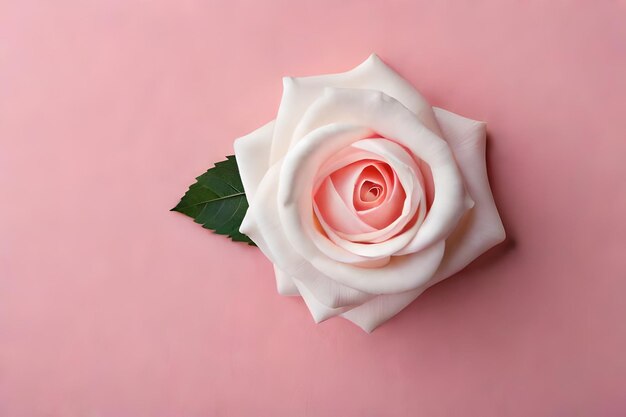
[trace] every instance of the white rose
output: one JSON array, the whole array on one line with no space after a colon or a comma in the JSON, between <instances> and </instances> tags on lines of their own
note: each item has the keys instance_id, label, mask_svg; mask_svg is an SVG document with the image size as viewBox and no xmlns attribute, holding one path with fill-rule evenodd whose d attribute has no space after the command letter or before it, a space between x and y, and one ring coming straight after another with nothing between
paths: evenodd
<instances>
[{"instance_id":1,"label":"white rose","mask_svg":"<svg viewBox=\"0 0 626 417\"><path fill-rule=\"evenodd\" d=\"M250 206L240 230L251 238L274 264L279 294L302 296L316 322L340 315L369 332L399 312L430 286L456 273L489 248L504 240L505 234L488 182L485 160L485 124L431 106L410 84L382 62L375 54L363 63L346 73L300 78L284 78L283 97L275 120L235 142L235 151L242 180Z\"/></svg>"}]
</instances>

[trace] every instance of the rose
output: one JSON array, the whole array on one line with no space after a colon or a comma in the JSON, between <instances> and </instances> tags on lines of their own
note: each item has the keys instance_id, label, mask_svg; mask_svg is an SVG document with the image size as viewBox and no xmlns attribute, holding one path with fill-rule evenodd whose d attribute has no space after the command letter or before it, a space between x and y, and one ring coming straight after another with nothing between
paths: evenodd
<instances>
[{"instance_id":1,"label":"rose","mask_svg":"<svg viewBox=\"0 0 626 417\"><path fill-rule=\"evenodd\" d=\"M488 183L485 160L485 124L431 106L411 85L383 63L377 56L373 55L362 64L347 73L303 78L284 78L284 91L276 120L235 141L235 152L249 207L240 229L252 239L275 266L278 291L284 295L301 295L317 323L340 314L369 332L404 308L427 288L459 271L483 252L503 240L505 235Z\"/></svg>"}]
</instances>

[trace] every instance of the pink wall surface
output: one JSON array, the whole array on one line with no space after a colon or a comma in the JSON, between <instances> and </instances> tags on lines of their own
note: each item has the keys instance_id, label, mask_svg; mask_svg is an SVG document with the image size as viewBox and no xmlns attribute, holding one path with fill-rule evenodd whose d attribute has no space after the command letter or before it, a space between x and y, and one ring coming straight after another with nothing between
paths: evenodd
<instances>
[{"instance_id":1,"label":"pink wall surface","mask_svg":"<svg viewBox=\"0 0 626 417\"><path fill-rule=\"evenodd\" d=\"M349 416L463 416L467 417L626 416L626 56L626 3L622 1L332 1L77 1L14 0L0 3L0 417ZM416 85L433 104L489 123L489 175L510 238L461 273L426 292L405 311L370 335L340 318L316 326L300 300L276 294L271 266L258 250L210 233L180 214L168 212L197 175L232 151L232 141L274 117L281 93L281 76L343 71L361 62L373 51Z\"/></svg>"}]
</instances>

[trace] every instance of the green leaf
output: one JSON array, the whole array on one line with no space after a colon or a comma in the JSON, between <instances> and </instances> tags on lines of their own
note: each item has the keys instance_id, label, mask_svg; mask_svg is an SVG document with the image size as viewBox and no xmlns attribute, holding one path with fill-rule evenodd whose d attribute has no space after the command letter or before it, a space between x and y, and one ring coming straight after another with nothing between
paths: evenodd
<instances>
[{"instance_id":1,"label":"green leaf","mask_svg":"<svg viewBox=\"0 0 626 417\"><path fill-rule=\"evenodd\" d=\"M197 182L191 185L179 203L170 211L176 211L193 218L195 222L201 224L204 228L211 229L216 233L229 236L233 241L244 242L254 246L254 242L247 236L239 232L239 228L248 208L248 203L241 180L235 156L231 155L224 161L219 162L205 173L196 178Z\"/></svg>"}]
</instances>

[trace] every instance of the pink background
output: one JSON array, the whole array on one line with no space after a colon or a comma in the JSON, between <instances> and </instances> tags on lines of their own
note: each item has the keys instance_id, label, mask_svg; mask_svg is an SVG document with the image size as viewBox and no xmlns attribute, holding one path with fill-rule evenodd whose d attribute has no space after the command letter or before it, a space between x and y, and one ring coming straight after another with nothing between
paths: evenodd
<instances>
[{"instance_id":1,"label":"pink background","mask_svg":"<svg viewBox=\"0 0 626 417\"><path fill-rule=\"evenodd\" d=\"M626 416L626 186L626 2L557 1L308 1L44 1L0 1L0 415L4 417L61 416L507 416ZM373 50L412 82L436 105L489 122L489 175L510 239L461 273L428 291L405 311L369 336L341 318L315 326L301 300L281 297L275 291L271 267L258 250L210 234L182 215L168 212L195 177L232 150L232 141L274 117L281 93L281 76L343 71L363 61Z\"/></svg>"}]
</instances>

